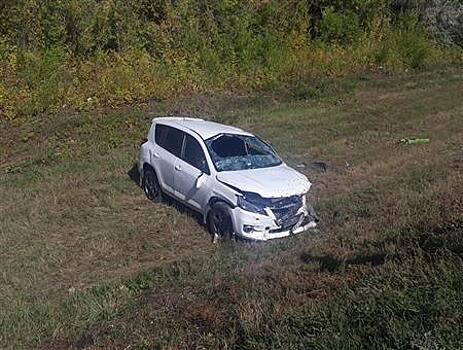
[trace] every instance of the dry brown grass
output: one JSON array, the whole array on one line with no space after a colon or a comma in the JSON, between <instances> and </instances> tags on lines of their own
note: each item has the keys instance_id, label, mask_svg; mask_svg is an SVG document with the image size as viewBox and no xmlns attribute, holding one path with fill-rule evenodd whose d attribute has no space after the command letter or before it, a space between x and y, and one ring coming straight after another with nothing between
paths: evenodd
<instances>
[{"instance_id":1,"label":"dry brown grass","mask_svg":"<svg viewBox=\"0 0 463 350\"><path fill-rule=\"evenodd\" d=\"M2 158L14 172L0 174L0 233L0 255L3 269L0 281L1 308L13 313L47 298L52 305L69 299L69 287L93 298L93 287L110 283L122 286L140 271L166 266L176 271L148 277L148 290L119 291L104 304L104 309L120 313L94 322L86 321L75 333L69 334L63 325L73 323L68 317L51 311L50 326L44 330L28 332L27 339L31 342L71 337L70 341L54 343L56 347L91 348L95 343L107 348L122 348L133 344L152 346L158 343L168 348L187 348L196 346L229 348L243 340L243 333L250 335L260 331L271 315L276 319L286 316L288 310L315 309L320 304L368 277L386 273L394 257L403 253L396 236L404 229L433 229L463 219L463 183L461 150L463 145L463 108L459 97L463 95L463 83L458 71L449 71L446 76L426 74L363 82L347 94L308 104L304 102L276 102L248 107L228 105L218 118L252 130L271 141L292 166L321 159L329 165L327 173L304 169L314 184L313 199L324 220L318 232L266 244L224 243L218 247L212 246L205 230L194 218L169 205L152 205L144 199L142 193L128 176L136 146L146 129L146 109L92 118L86 116L73 127L58 119L40 127L32 141L2 139L1 144L12 152ZM432 138L429 144L410 146L398 144L401 137L425 136ZM9 345L21 338L21 330L2 338ZM51 147L64 153L60 156L44 157L43 150ZM40 133L59 136L45 140ZM24 162L25 157L45 162ZM189 268L182 265L200 259ZM63 126L64 131L52 129Z\"/></svg>"}]
</instances>

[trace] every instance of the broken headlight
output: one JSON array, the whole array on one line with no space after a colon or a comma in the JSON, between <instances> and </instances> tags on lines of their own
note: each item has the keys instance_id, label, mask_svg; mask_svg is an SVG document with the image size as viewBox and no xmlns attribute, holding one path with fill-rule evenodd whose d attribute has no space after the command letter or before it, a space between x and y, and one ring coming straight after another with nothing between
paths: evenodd
<instances>
[{"instance_id":1,"label":"broken headlight","mask_svg":"<svg viewBox=\"0 0 463 350\"><path fill-rule=\"evenodd\" d=\"M244 210L255 213L266 215L265 209L267 205L266 201L262 197L255 193L249 192L243 192L242 196L238 196L237 203L238 207Z\"/></svg>"}]
</instances>

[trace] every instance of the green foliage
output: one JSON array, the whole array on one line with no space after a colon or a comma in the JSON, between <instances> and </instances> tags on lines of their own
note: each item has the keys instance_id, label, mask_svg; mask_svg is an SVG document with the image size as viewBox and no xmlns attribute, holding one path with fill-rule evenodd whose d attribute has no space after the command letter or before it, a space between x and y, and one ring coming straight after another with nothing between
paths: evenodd
<instances>
[{"instance_id":1,"label":"green foliage","mask_svg":"<svg viewBox=\"0 0 463 350\"><path fill-rule=\"evenodd\" d=\"M326 30L335 29L335 34L342 35L342 24L347 25L346 31L348 32L347 39L352 40L351 34L359 34L359 32L368 32L372 27L378 18L383 17L389 17L390 0L350 0L346 1L338 0L314 0L310 2L308 14L309 14L309 30L313 38L326 38Z\"/></svg>"},{"instance_id":2,"label":"green foliage","mask_svg":"<svg viewBox=\"0 0 463 350\"><path fill-rule=\"evenodd\" d=\"M349 44L359 37L362 32L359 16L354 12L336 12L333 7L330 7L325 10L321 19L317 25L317 32L319 33L319 37L323 42L332 43L342 43Z\"/></svg>"},{"instance_id":3,"label":"green foliage","mask_svg":"<svg viewBox=\"0 0 463 350\"><path fill-rule=\"evenodd\" d=\"M354 71L368 69L373 65L386 66L390 69L419 68L435 61L438 55L445 63L445 52L427 39L421 24L395 14L389 0L290 0L286 1L236 0L181 0L177 1L69 0L48 1L28 0L9 0L0 4L0 57L9 57L0 63L0 115L12 118L16 115L27 115L56 110L65 105L80 109L101 105L112 105L155 98L169 98L186 92L236 88L248 90L273 87L300 79L344 74Z\"/></svg>"},{"instance_id":4,"label":"green foliage","mask_svg":"<svg viewBox=\"0 0 463 350\"><path fill-rule=\"evenodd\" d=\"M48 108L56 105L59 101L61 90L60 82L65 72L66 54L60 48L53 48L37 54L32 52L25 51L19 52L22 54L18 57L19 67L19 76L25 83L31 93L31 95L24 105L19 106L21 112L25 114L30 114L36 112L41 112Z\"/></svg>"},{"instance_id":5,"label":"green foliage","mask_svg":"<svg viewBox=\"0 0 463 350\"><path fill-rule=\"evenodd\" d=\"M404 15L393 29L388 32L376 57L377 63L382 63L393 68L424 68L427 64L436 62L440 53L436 47L427 37L422 25L415 16Z\"/></svg>"}]
</instances>

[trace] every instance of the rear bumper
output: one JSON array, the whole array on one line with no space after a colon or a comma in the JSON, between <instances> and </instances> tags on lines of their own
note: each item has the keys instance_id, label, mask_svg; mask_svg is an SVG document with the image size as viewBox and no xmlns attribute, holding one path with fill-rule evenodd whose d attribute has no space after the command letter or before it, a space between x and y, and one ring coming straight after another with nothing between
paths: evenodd
<instances>
[{"instance_id":1,"label":"rear bumper","mask_svg":"<svg viewBox=\"0 0 463 350\"><path fill-rule=\"evenodd\" d=\"M237 207L231 210L231 216L233 221L234 231L236 235L246 239L260 241L266 241L274 239L282 238L302 233L317 226L316 222L312 218L308 213L306 207L302 206L296 215L297 222L293 225L289 227L283 228L278 225L274 217L267 215L263 215L249 212Z\"/></svg>"}]
</instances>

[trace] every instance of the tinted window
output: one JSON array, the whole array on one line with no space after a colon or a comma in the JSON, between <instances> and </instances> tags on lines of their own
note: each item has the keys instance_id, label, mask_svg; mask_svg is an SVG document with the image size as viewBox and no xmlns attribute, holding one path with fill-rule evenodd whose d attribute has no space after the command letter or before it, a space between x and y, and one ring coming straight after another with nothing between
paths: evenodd
<instances>
[{"instance_id":1,"label":"tinted window","mask_svg":"<svg viewBox=\"0 0 463 350\"><path fill-rule=\"evenodd\" d=\"M157 124L156 123L155 130L155 143L162 147L165 147L165 143L167 136L168 131L168 127L163 125Z\"/></svg>"},{"instance_id":2,"label":"tinted window","mask_svg":"<svg viewBox=\"0 0 463 350\"><path fill-rule=\"evenodd\" d=\"M180 157L182 148L183 138L184 133L177 129L168 126L162 125L156 125L155 134L155 140L157 144L176 156Z\"/></svg>"},{"instance_id":3,"label":"tinted window","mask_svg":"<svg viewBox=\"0 0 463 350\"><path fill-rule=\"evenodd\" d=\"M206 158L200 144L195 138L190 135L186 134L183 158L183 160L205 173L210 174Z\"/></svg>"}]
</instances>

